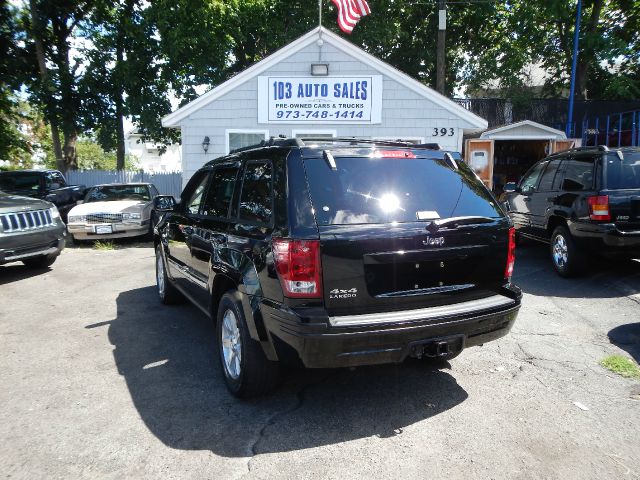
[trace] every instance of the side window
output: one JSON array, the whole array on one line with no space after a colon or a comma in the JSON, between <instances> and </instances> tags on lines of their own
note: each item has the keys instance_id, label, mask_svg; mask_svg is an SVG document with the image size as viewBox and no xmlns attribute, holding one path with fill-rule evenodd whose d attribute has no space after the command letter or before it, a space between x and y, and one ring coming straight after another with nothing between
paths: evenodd
<instances>
[{"instance_id":1,"label":"side window","mask_svg":"<svg viewBox=\"0 0 640 480\"><path fill-rule=\"evenodd\" d=\"M560 160L554 160L550 162L542 175L538 189L540 191L549 191L554 190L554 179L558 170L560 164Z\"/></svg>"},{"instance_id":2,"label":"side window","mask_svg":"<svg viewBox=\"0 0 640 480\"><path fill-rule=\"evenodd\" d=\"M238 168L221 168L212 173L210 186L207 191L206 197L203 204L202 213L204 215L227 218L229 210L232 200L238 172Z\"/></svg>"},{"instance_id":3,"label":"side window","mask_svg":"<svg viewBox=\"0 0 640 480\"><path fill-rule=\"evenodd\" d=\"M577 158L571 158L563 163L564 179L562 182L561 189L569 191L576 191L589 190L593 188L594 166L594 157L579 157Z\"/></svg>"},{"instance_id":4,"label":"side window","mask_svg":"<svg viewBox=\"0 0 640 480\"><path fill-rule=\"evenodd\" d=\"M62 188L66 187L66 183L63 176L57 172L52 172L47 174L46 178L47 188L54 189Z\"/></svg>"},{"instance_id":5,"label":"side window","mask_svg":"<svg viewBox=\"0 0 640 480\"><path fill-rule=\"evenodd\" d=\"M239 212L239 217L241 221L255 222L265 224L270 223L272 216L272 167L271 163L265 162L253 162L251 161L246 164L240 201Z\"/></svg>"},{"instance_id":6,"label":"side window","mask_svg":"<svg viewBox=\"0 0 640 480\"><path fill-rule=\"evenodd\" d=\"M543 170L546 166L548 162L541 162L533 167L523 179L520 184L520 187L523 193L527 193L532 191L536 187L539 178Z\"/></svg>"},{"instance_id":7,"label":"side window","mask_svg":"<svg viewBox=\"0 0 640 480\"><path fill-rule=\"evenodd\" d=\"M186 213L194 214L198 214L208 179L211 177L207 174L202 176L202 178L186 203Z\"/></svg>"}]
</instances>

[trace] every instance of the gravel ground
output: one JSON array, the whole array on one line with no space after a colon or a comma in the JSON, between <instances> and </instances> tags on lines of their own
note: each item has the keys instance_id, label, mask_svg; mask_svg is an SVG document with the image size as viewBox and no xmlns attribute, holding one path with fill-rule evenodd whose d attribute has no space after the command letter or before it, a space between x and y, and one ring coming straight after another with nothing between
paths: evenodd
<instances>
[{"instance_id":1,"label":"gravel ground","mask_svg":"<svg viewBox=\"0 0 640 480\"><path fill-rule=\"evenodd\" d=\"M491 478L640 479L640 382L620 377L600 367L598 361L610 354L628 354L640 360L640 263L601 265L600 270L581 279L563 280L552 272L543 246L530 245L518 250L515 281L526 291L522 310L511 334L496 342L468 350L439 371L418 360L399 365L341 370L287 372L274 395L250 401L237 401L225 391L214 345L212 324L193 306L162 307L155 297L153 251L148 244L125 243L113 252L69 247L48 272L36 274L17 264L0 267L0 473L6 478L192 478L196 479L275 478Z\"/></svg>"}]
</instances>

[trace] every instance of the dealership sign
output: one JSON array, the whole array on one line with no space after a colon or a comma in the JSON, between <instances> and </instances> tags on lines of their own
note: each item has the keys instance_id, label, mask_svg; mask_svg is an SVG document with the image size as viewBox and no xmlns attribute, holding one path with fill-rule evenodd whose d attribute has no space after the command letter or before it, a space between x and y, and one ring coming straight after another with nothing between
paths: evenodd
<instances>
[{"instance_id":1,"label":"dealership sign","mask_svg":"<svg viewBox=\"0 0 640 480\"><path fill-rule=\"evenodd\" d=\"M321 123L368 124L381 123L382 91L382 76L310 77L282 77L260 76L258 80L258 123L281 123L314 124Z\"/></svg>"}]
</instances>

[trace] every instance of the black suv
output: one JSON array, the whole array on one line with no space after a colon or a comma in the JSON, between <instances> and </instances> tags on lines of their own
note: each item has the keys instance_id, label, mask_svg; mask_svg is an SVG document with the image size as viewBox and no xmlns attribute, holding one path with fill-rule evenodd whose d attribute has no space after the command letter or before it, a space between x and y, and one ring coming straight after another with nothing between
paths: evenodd
<instances>
[{"instance_id":1,"label":"black suv","mask_svg":"<svg viewBox=\"0 0 640 480\"><path fill-rule=\"evenodd\" d=\"M504 336L511 328L520 307L521 291L510 282L514 260L515 238L513 226L493 197L466 165L433 146L412 146L407 143L318 138L314 139L276 139L209 162L190 179L177 205L172 197L160 196L154 201L156 210L164 213L155 229L157 288L162 303L173 303L184 295L217 323L217 338L226 384L235 396L259 395L274 385L279 361L292 361L313 368L354 366L404 361L407 356L452 359L464 348Z\"/></svg>"},{"instance_id":2,"label":"black suv","mask_svg":"<svg viewBox=\"0 0 640 480\"><path fill-rule=\"evenodd\" d=\"M506 184L505 206L514 223L518 237L524 237L549 243L552 262L557 272L563 276L571 276L583 272L593 255L635 257L640 257L640 149L630 147L610 149L605 146L578 148L550 156L536 164L524 175L519 184Z\"/></svg>"}]
</instances>

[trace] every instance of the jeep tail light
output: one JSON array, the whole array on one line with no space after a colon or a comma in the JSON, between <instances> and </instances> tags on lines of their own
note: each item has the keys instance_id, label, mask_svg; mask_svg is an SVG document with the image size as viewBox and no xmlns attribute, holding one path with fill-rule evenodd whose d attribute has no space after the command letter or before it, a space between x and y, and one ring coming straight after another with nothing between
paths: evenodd
<instances>
[{"instance_id":1,"label":"jeep tail light","mask_svg":"<svg viewBox=\"0 0 640 480\"><path fill-rule=\"evenodd\" d=\"M589 207L590 219L598 221L610 221L611 217L609 207L609 199L608 194L604 196L592 196L587 199Z\"/></svg>"},{"instance_id":2,"label":"jeep tail light","mask_svg":"<svg viewBox=\"0 0 640 480\"><path fill-rule=\"evenodd\" d=\"M515 227L510 227L508 234L508 245L507 260L505 272L505 279L510 279L513 273L515 260L515 250L516 246L515 237Z\"/></svg>"},{"instance_id":3,"label":"jeep tail light","mask_svg":"<svg viewBox=\"0 0 640 480\"><path fill-rule=\"evenodd\" d=\"M305 240L273 239L272 244L275 266L286 297L322 298L320 250L320 242L316 240Z\"/></svg>"}]
</instances>

